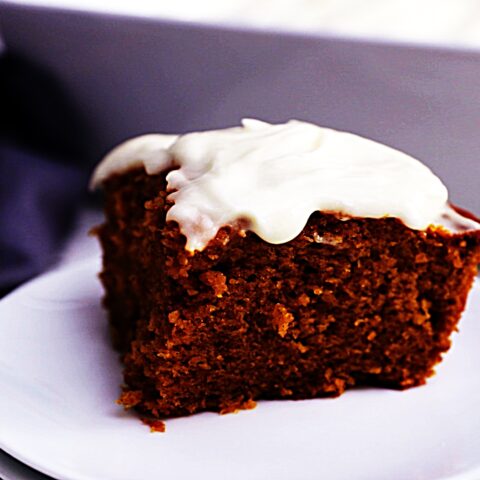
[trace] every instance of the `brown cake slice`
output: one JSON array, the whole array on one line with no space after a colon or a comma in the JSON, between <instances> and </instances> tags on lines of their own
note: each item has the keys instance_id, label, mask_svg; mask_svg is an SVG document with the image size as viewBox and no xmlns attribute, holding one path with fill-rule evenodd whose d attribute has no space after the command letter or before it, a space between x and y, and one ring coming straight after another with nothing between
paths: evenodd
<instances>
[{"instance_id":1,"label":"brown cake slice","mask_svg":"<svg viewBox=\"0 0 480 480\"><path fill-rule=\"evenodd\" d=\"M337 395L356 385L371 385L402 389L423 384L450 345L450 336L456 328L480 261L480 232L475 221L463 212L451 210L450 226L431 225L423 229L411 228L397 217L366 218L333 211L312 211L302 231L291 240L274 244L257 236L246 217L222 226L202 249L188 249L188 235L167 215L176 201L167 191L166 175L175 165L156 170L147 162L140 164L138 160L105 175L96 173L104 187L106 222L97 229L104 253L101 277L106 292L104 304L109 314L115 346L122 352L125 385L119 401L126 407L135 407L144 417L163 418L208 410L226 412L253 406L256 399L301 399Z\"/></svg>"}]
</instances>

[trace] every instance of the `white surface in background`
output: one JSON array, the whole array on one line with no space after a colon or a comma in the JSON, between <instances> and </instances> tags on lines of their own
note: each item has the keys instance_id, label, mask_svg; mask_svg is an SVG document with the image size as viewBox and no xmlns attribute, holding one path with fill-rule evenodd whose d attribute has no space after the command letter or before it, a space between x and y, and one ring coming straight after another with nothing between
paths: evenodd
<instances>
[{"instance_id":1,"label":"white surface in background","mask_svg":"<svg viewBox=\"0 0 480 480\"><path fill-rule=\"evenodd\" d=\"M0 447L30 465L63 480L111 480L180 479L239 480L245 479L308 480L313 478L371 480L438 479L477 480L480 476L480 418L478 414L480 351L480 323L476 321L480 310L480 291L477 285L471 295L469 307L460 324L461 334L455 336L454 346L427 385L402 392L375 388L351 390L339 398L302 401L261 402L256 409L226 416L209 413L168 420L166 434L152 434L134 415L125 413L115 402L121 381L121 370L117 355L111 348L105 316L100 306L101 288L95 276L100 267L98 256L89 260L58 269L30 282L0 302L0 426Z\"/></svg>"},{"instance_id":2,"label":"white surface in background","mask_svg":"<svg viewBox=\"0 0 480 480\"><path fill-rule=\"evenodd\" d=\"M327 32L349 36L373 37L420 42L476 46L480 47L480 0L176 0L172 1L144 0L51 0L12 0L20 4L57 6L59 7L160 17L190 21L210 22L305 31Z\"/></svg>"}]
</instances>

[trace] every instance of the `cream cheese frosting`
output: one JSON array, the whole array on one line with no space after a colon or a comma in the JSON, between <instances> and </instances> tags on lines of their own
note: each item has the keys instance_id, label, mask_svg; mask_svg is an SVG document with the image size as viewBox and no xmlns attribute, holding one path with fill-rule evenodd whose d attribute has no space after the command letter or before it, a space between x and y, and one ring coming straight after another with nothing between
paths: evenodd
<instances>
[{"instance_id":1,"label":"cream cheese frosting","mask_svg":"<svg viewBox=\"0 0 480 480\"><path fill-rule=\"evenodd\" d=\"M265 241L275 244L289 242L301 232L314 211L334 212L347 217L363 217L372 218L395 217L412 229L424 230L433 225L440 225L451 230L466 230L480 228L479 224L460 215L449 207L447 189L428 167L409 155L377 142L352 134L318 126L311 123L293 120L283 124L271 124L258 120L244 119L239 127L175 135L150 134L138 137L121 144L105 157L93 174L91 187L98 187L112 175L143 166L148 174L157 174L168 169L167 187L172 205L167 213L167 220L176 221L187 240L186 249L190 251L202 250L223 226L242 223L242 227L254 232Z\"/></svg>"},{"instance_id":2,"label":"cream cheese frosting","mask_svg":"<svg viewBox=\"0 0 480 480\"><path fill-rule=\"evenodd\" d=\"M91 179L90 186L92 190L98 187L112 175L130 170L131 169L143 167L148 174L152 175L160 173L169 166L170 158L168 151L169 147L176 141L179 135L157 134L146 134L129 140L119 145L109 152L97 166Z\"/></svg>"}]
</instances>

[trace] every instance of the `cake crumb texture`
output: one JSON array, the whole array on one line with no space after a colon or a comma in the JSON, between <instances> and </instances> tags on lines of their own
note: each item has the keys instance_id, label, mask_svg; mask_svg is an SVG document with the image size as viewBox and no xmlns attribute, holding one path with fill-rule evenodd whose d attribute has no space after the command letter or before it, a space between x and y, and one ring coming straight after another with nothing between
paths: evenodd
<instances>
[{"instance_id":1,"label":"cake crumb texture","mask_svg":"<svg viewBox=\"0 0 480 480\"><path fill-rule=\"evenodd\" d=\"M333 214L315 212L301 233L293 241L277 245L269 244L252 233L232 226L222 228L204 250L193 254L185 250L185 239L175 222L166 222L167 202L165 175L146 175L142 169L111 177L105 184L106 222L97 230L104 251L102 279L106 292L104 303L108 311L114 344L123 357L125 386L118 402L148 418L158 419L209 410L224 413L253 407L258 399L302 399L338 395L359 384L403 389L423 384L450 345L450 334L455 330L480 261L480 231L452 234L440 227L421 231L409 229L397 219L339 218Z\"/></svg>"}]
</instances>

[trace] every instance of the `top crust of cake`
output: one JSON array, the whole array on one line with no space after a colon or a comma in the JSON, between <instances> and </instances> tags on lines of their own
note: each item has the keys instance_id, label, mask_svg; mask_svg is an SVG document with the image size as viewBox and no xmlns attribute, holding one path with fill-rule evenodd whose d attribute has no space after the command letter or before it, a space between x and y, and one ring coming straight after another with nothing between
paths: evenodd
<instances>
[{"instance_id":1,"label":"top crust of cake","mask_svg":"<svg viewBox=\"0 0 480 480\"><path fill-rule=\"evenodd\" d=\"M425 165L407 154L360 136L317 126L308 122L292 121L277 126L248 118L238 127L180 135L145 135L126 142L115 149L100 163L93 175L91 185L95 188L112 176L143 166L148 174L152 175L167 171L167 189L171 192L168 199L173 203L167 214L167 220L176 221L187 240L186 249L190 251L202 250L223 226L230 225L254 232L265 241L275 244L289 242L301 232L314 211L333 212L341 217L398 218L410 229L425 230L430 226L441 226L453 232L480 229L480 224L459 214L449 206L447 188Z\"/></svg>"}]
</instances>

